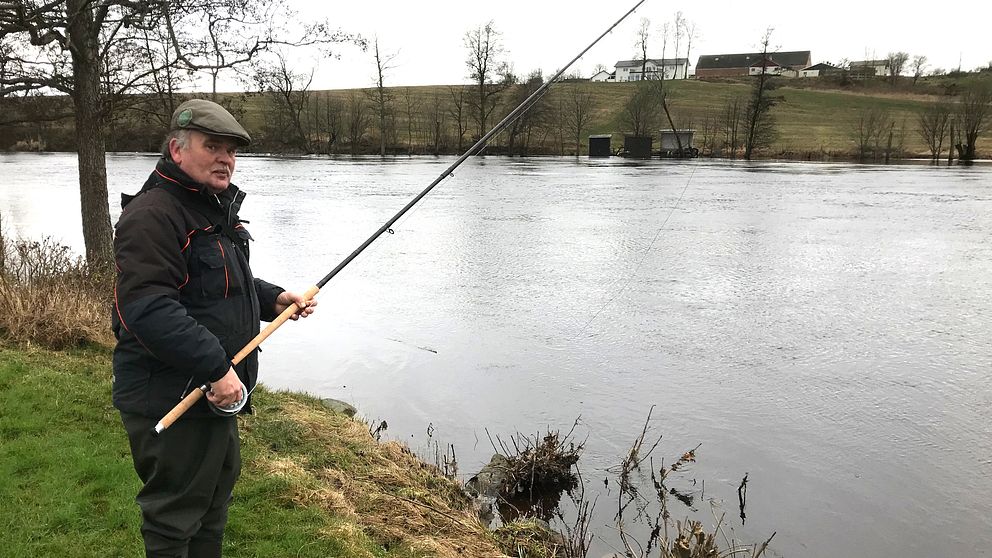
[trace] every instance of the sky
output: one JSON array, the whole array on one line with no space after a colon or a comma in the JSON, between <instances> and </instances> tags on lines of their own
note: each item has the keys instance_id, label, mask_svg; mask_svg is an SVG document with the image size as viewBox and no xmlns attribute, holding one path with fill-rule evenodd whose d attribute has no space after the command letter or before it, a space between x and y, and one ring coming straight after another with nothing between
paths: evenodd
<instances>
[{"instance_id":1,"label":"sky","mask_svg":"<svg viewBox=\"0 0 992 558\"><path fill-rule=\"evenodd\" d=\"M649 57L661 58L661 24L672 22L677 8L697 29L689 59L693 68L699 55L758 51L760 40L767 27L773 28L771 45L782 51L811 50L813 63L885 57L892 50L927 56L931 68L970 70L992 62L992 43L986 35L992 16L992 2L970 0L942 3L834 0L828 3L768 0L754 4L737 1L716 0L694 3L674 3L661 0L649 0L572 67L587 78L598 63L611 69L617 60L635 58L636 33L642 18L650 20ZM635 4L636 0L609 2L582 0L500 0L495 2L372 0L361 2L311 2L291 0L303 20L314 21L326 17L332 26L378 40L381 52L396 55L386 76L386 86L425 85L467 83L465 33L491 20L501 36L507 59L519 75L540 68L546 77L565 64ZM297 71L316 71L312 89L330 89L372 86L375 66L372 54L351 46L339 46L337 59L302 54L295 58ZM673 57L674 47L669 43L665 57ZM685 57L684 42L678 56Z\"/></svg>"}]
</instances>

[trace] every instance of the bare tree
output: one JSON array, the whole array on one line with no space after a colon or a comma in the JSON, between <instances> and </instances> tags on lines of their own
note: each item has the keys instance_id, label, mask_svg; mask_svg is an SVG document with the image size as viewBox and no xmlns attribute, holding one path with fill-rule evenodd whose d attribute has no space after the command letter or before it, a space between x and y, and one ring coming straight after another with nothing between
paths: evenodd
<instances>
[{"instance_id":1,"label":"bare tree","mask_svg":"<svg viewBox=\"0 0 992 558\"><path fill-rule=\"evenodd\" d=\"M650 20L647 18L641 18L639 27L636 35L635 48L639 53L641 64L641 80L646 79L646 71L648 48L648 44L650 36Z\"/></svg>"},{"instance_id":2,"label":"bare tree","mask_svg":"<svg viewBox=\"0 0 992 558\"><path fill-rule=\"evenodd\" d=\"M313 70L308 74L295 72L288 66L285 54L276 54L274 63L255 63L255 82L259 91L267 94L264 99L272 105L272 110L266 111L266 140L279 142L283 145L309 154L314 151L309 129L304 120L311 107L310 103L311 97L310 85L313 79Z\"/></svg>"},{"instance_id":3,"label":"bare tree","mask_svg":"<svg viewBox=\"0 0 992 558\"><path fill-rule=\"evenodd\" d=\"M774 121L770 112L779 99L771 94L772 84L772 77L767 70L769 62L769 50L773 28L768 27L761 41L762 51L761 72L756 78L752 91L751 98L747 106L744 142L744 159L751 160L754 150L769 146L774 140L776 133Z\"/></svg>"},{"instance_id":4,"label":"bare tree","mask_svg":"<svg viewBox=\"0 0 992 558\"><path fill-rule=\"evenodd\" d=\"M591 92L580 83L574 83L565 94L565 101L564 119L566 128L575 140L575 154L578 158L581 153L581 143L583 132L587 129L592 117L592 113L595 108L595 101Z\"/></svg>"},{"instance_id":5,"label":"bare tree","mask_svg":"<svg viewBox=\"0 0 992 558\"><path fill-rule=\"evenodd\" d=\"M162 11L145 14L129 5L143 2L67 0L42 4L25 1L3 2L0 11L0 38L10 49L3 62L4 77L0 85L0 94L45 90L59 91L71 97L78 142L78 162L83 233L87 261L100 268L108 269L112 260L111 233L105 165L105 121L107 116L105 93L108 83L102 76L107 58L117 55L116 49L130 48L130 44L122 41L132 30L153 27Z\"/></svg>"},{"instance_id":6,"label":"bare tree","mask_svg":"<svg viewBox=\"0 0 992 558\"><path fill-rule=\"evenodd\" d=\"M346 119L348 136L351 154L353 155L357 154L360 145L368 128L369 122L369 116L365 100L365 96L355 89L349 91L346 100Z\"/></svg>"},{"instance_id":7,"label":"bare tree","mask_svg":"<svg viewBox=\"0 0 992 558\"><path fill-rule=\"evenodd\" d=\"M547 116L548 105L542 98L534 103L505 129L507 153L511 155L515 153L526 156L531 137L536 127L541 125ZM511 89L508 99L508 106L515 107L522 103L543 85L543 75L541 70L534 70L522 82Z\"/></svg>"},{"instance_id":8,"label":"bare tree","mask_svg":"<svg viewBox=\"0 0 992 558\"><path fill-rule=\"evenodd\" d=\"M419 101L414 93L413 89L409 87L404 87L401 92L403 103L404 114L406 121L407 141L408 153L412 153L414 149L414 130L417 126L418 122L418 117L421 113L421 109Z\"/></svg>"},{"instance_id":9,"label":"bare tree","mask_svg":"<svg viewBox=\"0 0 992 558\"><path fill-rule=\"evenodd\" d=\"M686 58L687 62L684 70L683 79L688 79L688 68L691 62L691 48L693 40L699 37L698 31L695 22L686 21L686 39L687 43L686 50Z\"/></svg>"},{"instance_id":10,"label":"bare tree","mask_svg":"<svg viewBox=\"0 0 992 558\"><path fill-rule=\"evenodd\" d=\"M932 161L936 162L942 150L944 141L948 136L952 111L947 102L935 102L924 107L918 114L919 134L930 150Z\"/></svg>"},{"instance_id":11,"label":"bare tree","mask_svg":"<svg viewBox=\"0 0 992 558\"><path fill-rule=\"evenodd\" d=\"M637 83L635 91L624 105L621 115L621 121L625 129L635 136L642 136L650 134L651 127L658 122L660 114L659 110L661 106L656 96L658 90L656 86L649 82Z\"/></svg>"},{"instance_id":12,"label":"bare tree","mask_svg":"<svg viewBox=\"0 0 992 558\"><path fill-rule=\"evenodd\" d=\"M145 64L146 58L139 51L147 32L165 27L174 55L171 60L196 70L218 66L215 57L210 61L196 59L193 37L202 37L198 30L190 30L211 13L223 11L226 0L206 0L186 3L145 0L57 0L41 3L30 0L2 0L0 6L0 43L15 47L0 63L5 70L0 85L0 94L38 90L59 91L72 99L72 112L64 116L73 118L76 133L83 236L87 261L97 268L109 269L112 259L111 233L106 172L106 122L112 118L115 107L125 94L149 91L154 80L162 77L158 63ZM237 19L227 35L248 38L237 50L244 47L244 56L222 63L228 67L243 64L271 46L273 35L245 31ZM270 4L272 0L243 0L237 4L257 6ZM343 40L338 34L319 38L331 42ZM326 26L317 31L326 32Z\"/></svg>"},{"instance_id":13,"label":"bare tree","mask_svg":"<svg viewBox=\"0 0 992 558\"><path fill-rule=\"evenodd\" d=\"M426 144L431 146L431 153L435 155L440 154L442 146L446 143L445 136L446 117L445 106L441 93L435 89L428 106L427 116L426 137Z\"/></svg>"},{"instance_id":14,"label":"bare tree","mask_svg":"<svg viewBox=\"0 0 992 558\"><path fill-rule=\"evenodd\" d=\"M675 50L674 57L677 60L679 56L681 40L684 34L685 30L686 21L681 11L676 11L674 18L674 41L673 45ZM676 78L679 76L673 76Z\"/></svg>"},{"instance_id":15,"label":"bare tree","mask_svg":"<svg viewBox=\"0 0 992 558\"><path fill-rule=\"evenodd\" d=\"M747 101L740 96L734 96L725 103L721 117L724 135L724 146L731 154L731 158L736 158L738 150L743 146L744 128L745 128Z\"/></svg>"},{"instance_id":16,"label":"bare tree","mask_svg":"<svg viewBox=\"0 0 992 558\"><path fill-rule=\"evenodd\" d=\"M913 85L915 86L918 80L923 74L925 70L928 65L928 61L927 56L921 55L914 56L912 61L913 75Z\"/></svg>"},{"instance_id":17,"label":"bare tree","mask_svg":"<svg viewBox=\"0 0 992 558\"><path fill-rule=\"evenodd\" d=\"M887 57L890 72L889 77L890 83L895 84L897 79L904 71L908 62L910 57L908 53L899 51L901 52L890 52Z\"/></svg>"},{"instance_id":18,"label":"bare tree","mask_svg":"<svg viewBox=\"0 0 992 558\"><path fill-rule=\"evenodd\" d=\"M385 74L393 69L393 62L397 53L386 54L380 51L378 37L373 39L373 54L376 65L375 84L373 89L368 90L375 114L377 118L380 143L379 150L380 157L386 154L387 127L387 121L392 111L393 97L391 92L385 85Z\"/></svg>"},{"instance_id":19,"label":"bare tree","mask_svg":"<svg viewBox=\"0 0 992 558\"><path fill-rule=\"evenodd\" d=\"M512 82L512 74L507 63L502 59L505 54L499 34L491 20L485 24L465 33L464 44L469 53L466 63L469 70L469 76L473 81L477 94L469 101L474 111L474 118L477 125L478 137L482 137L487 132L489 117L496 108L500 95Z\"/></svg>"},{"instance_id":20,"label":"bare tree","mask_svg":"<svg viewBox=\"0 0 992 558\"><path fill-rule=\"evenodd\" d=\"M963 143L958 144L959 159L963 161L973 161L976 156L976 145L979 138L986 130L992 118L992 84L976 82L964 90L958 107L957 126Z\"/></svg>"},{"instance_id":21,"label":"bare tree","mask_svg":"<svg viewBox=\"0 0 992 558\"><path fill-rule=\"evenodd\" d=\"M862 109L851 131L857 145L859 161L866 161L870 152L872 160L878 160L879 156L882 151L881 147L883 138L891 132L893 124L887 111L876 106Z\"/></svg>"},{"instance_id":22,"label":"bare tree","mask_svg":"<svg viewBox=\"0 0 992 558\"><path fill-rule=\"evenodd\" d=\"M184 71L180 68L167 32L161 27L141 29L142 37L141 48L147 59L142 63L151 70L150 94L147 102L137 106L144 109L163 129L167 127L173 113L180 102L176 91L184 88L192 89L192 72Z\"/></svg>"},{"instance_id":23,"label":"bare tree","mask_svg":"<svg viewBox=\"0 0 992 558\"><path fill-rule=\"evenodd\" d=\"M462 86L449 86L448 90L451 100L449 107L449 115L455 120L457 131L457 148L460 153L463 147L464 138L468 125L468 107L466 99L466 88Z\"/></svg>"},{"instance_id":24,"label":"bare tree","mask_svg":"<svg viewBox=\"0 0 992 558\"><path fill-rule=\"evenodd\" d=\"M323 96L324 106L323 117L323 127L326 138L326 153L331 154L335 153L338 138L342 132L341 128L342 124L342 108L340 104L325 92Z\"/></svg>"},{"instance_id":25,"label":"bare tree","mask_svg":"<svg viewBox=\"0 0 992 558\"><path fill-rule=\"evenodd\" d=\"M316 46L325 48L338 43L352 42L365 49L365 39L332 28L325 19L302 24L287 0L196 0L187 2L169 2L170 8L164 12L164 21L177 57L183 66L191 70L205 72L211 76L212 94L216 97L218 80L221 73L228 71L236 72L250 64L261 54L280 47ZM129 4L164 4L153 0L129 2Z\"/></svg>"}]
</instances>

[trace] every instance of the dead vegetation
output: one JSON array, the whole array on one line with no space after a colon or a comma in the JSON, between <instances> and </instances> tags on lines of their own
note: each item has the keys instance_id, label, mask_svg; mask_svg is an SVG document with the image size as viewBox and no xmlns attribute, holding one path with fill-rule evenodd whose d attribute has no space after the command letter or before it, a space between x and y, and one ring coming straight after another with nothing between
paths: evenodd
<instances>
[{"instance_id":1,"label":"dead vegetation","mask_svg":"<svg viewBox=\"0 0 992 558\"><path fill-rule=\"evenodd\" d=\"M506 443L498 436L489 438L494 447L503 457L503 478L499 485L499 496L504 500L511 503L522 498L533 501L549 495L557 495L577 487L578 477L572 470L578 462L584 443L576 443L572 437L578 419L569 432L562 436L560 432L548 430L543 436L536 434L532 437L518 432Z\"/></svg>"},{"instance_id":2,"label":"dead vegetation","mask_svg":"<svg viewBox=\"0 0 992 558\"><path fill-rule=\"evenodd\" d=\"M702 487L697 495L695 489L681 490L672 486L673 474L686 472L696 460L696 452L700 446L684 452L667 467L662 463L656 472L651 455L661 441L660 434L645 452L644 448L650 425L653 406L641 432L617 471L620 489L617 498L616 525L623 548L622 555L626 558L718 558L726 556L746 556L758 558L765 552L775 533L760 545L741 544L726 534L723 512L718 514L716 506L710 502L715 524L708 532L701 521L686 518L682 520L674 519L669 507L669 498L673 497L694 512L695 498L705 499ZM642 483L634 481L635 475L643 475L642 465L649 463L649 476L654 493L648 496L641 492ZM643 540L632 534L631 523L638 523L649 528L647 539Z\"/></svg>"},{"instance_id":3,"label":"dead vegetation","mask_svg":"<svg viewBox=\"0 0 992 558\"><path fill-rule=\"evenodd\" d=\"M38 345L53 349L62 349L81 346L90 343L108 345L112 343L109 319L111 306L112 280L92 272L81 258L73 256L71 250L49 238L33 241L11 238L6 235L0 215L0 335L6 341L21 345Z\"/></svg>"},{"instance_id":4,"label":"dead vegetation","mask_svg":"<svg viewBox=\"0 0 992 558\"><path fill-rule=\"evenodd\" d=\"M421 460L399 442L376 442L366 424L323 408L319 401L300 396L266 392L259 388L255 393L255 414L243 417L243 430L251 435L246 441L244 451L251 468L263 476L278 475L288 483L293 504L318 507L337 515L353 518L366 535L388 549L406 548L414 555L445 557L503 557L492 534L478 519L473 502L455 481L445 477L440 469Z\"/></svg>"}]
</instances>

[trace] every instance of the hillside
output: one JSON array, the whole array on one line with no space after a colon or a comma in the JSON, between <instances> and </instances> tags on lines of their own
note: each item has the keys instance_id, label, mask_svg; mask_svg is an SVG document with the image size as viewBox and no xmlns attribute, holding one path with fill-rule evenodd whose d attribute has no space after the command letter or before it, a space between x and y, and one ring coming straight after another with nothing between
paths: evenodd
<instances>
[{"instance_id":1,"label":"hillside","mask_svg":"<svg viewBox=\"0 0 992 558\"><path fill-rule=\"evenodd\" d=\"M857 153L856 127L861 116L868 110L881 110L891 121L896 154L907 157L930 156L919 131L918 112L930 102L956 98L946 94L959 91L959 81L935 80L916 85L854 84L846 87L817 80L780 80L774 94L781 98L772 111L779 135L759 157L808 159L851 158ZM330 90L280 95L276 93L221 93L219 100L240 116L256 140L250 151L274 153L378 153L380 146L379 118L373 108L371 90ZM491 153L570 155L575 153L575 134L568 129L569 103L578 96L587 97L591 115L581 134L584 154L588 134L613 134L616 147L630 128L623 110L638 84L575 81L557 84L532 112L511 143L508 133L501 134L492 144ZM386 151L393 154L422 153L458 154L468 147L479 133L467 99L474 93L470 87L441 85L387 88L390 108L386 120ZM676 127L696 129L695 145L708 154L711 147L718 153L724 141L723 113L728 102L736 98L746 101L752 85L746 80L684 80L665 82ZM150 97L131 97L131 110L108 123L108 151L156 151L165 131L166 109ZM72 122L54 123L29 123L0 128L0 149L40 148L50 150L73 150ZM524 97L523 84L506 92L487 124L491 125ZM51 107L29 107L7 100L11 112L50 113ZM992 157L992 139L985 137L978 141L979 157ZM66 107L64 97L31 101ZM654 130L670 127L660 117Z\"/></svg>"}]
</instances>

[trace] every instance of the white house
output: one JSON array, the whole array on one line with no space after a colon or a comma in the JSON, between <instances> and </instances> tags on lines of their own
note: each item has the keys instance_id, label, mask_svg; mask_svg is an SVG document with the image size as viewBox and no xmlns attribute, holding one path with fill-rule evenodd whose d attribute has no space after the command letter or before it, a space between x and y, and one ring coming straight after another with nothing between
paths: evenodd
<instances>
[{"instance_id":1,"label":"white house","mask_svg":"<svg viewBox=\"0 0 992 558\"><path fill-rule=\"evenodd\" d=\"M890 76L891 71L888 58L880 60L874 60L852 61L849 65L851 75L856 78L877 77L886 77Z\"/></svg>"},{"instance_id":2,"label":"white house","mask_svg":"<svg viewBox=\"0 0 992 558\"><path fill-rule=\"evenodd\" d=\"M618 61L615 65L615 82L639 81L645 79L681 79L687 74L688 58L669 59L625 60Z\"/></svg>"},{"instance_id":3,"label":"white house","mask_svg":"<svg viewBox=\"0 0 992 558\"><path fill-rule=\"evenodd\" d=\"M610 82L615 81L615 73L610 73L605 70L601 70L595 74L590 78L590 81L597 82L601 82L608 81Z\"/></svg>"}]
</instances>

